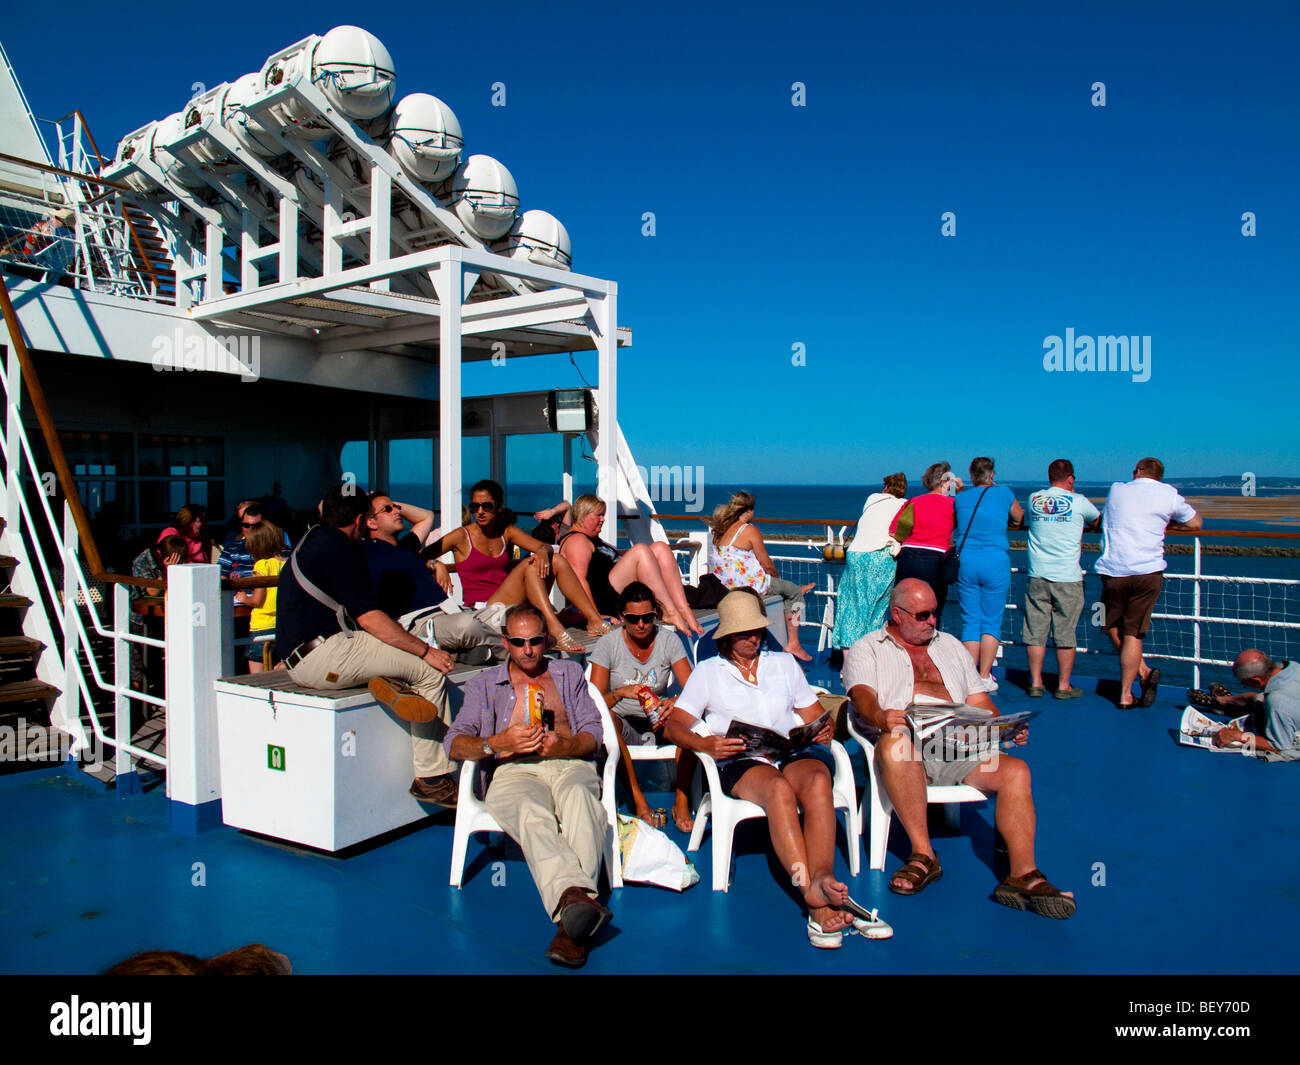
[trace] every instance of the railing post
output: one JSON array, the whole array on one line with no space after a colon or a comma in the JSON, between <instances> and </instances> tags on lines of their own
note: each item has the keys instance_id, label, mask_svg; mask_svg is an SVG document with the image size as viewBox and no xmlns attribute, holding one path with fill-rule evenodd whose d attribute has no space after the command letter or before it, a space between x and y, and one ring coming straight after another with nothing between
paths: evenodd
<instances>
[{"instance_id":1,"label":"railing post","mask_svg":"<svg viewBox=\"0 0 1300 1065\"><path fill-rule=\"evenodd\" d=\"M128 587L116 583L113 587L113 683L118 690L114 696L114 738L117 742L114 756L115 774L115 790L119 799L140 793L139 779L130 754L122 745L132 741L131 714L131 699L122 692L130 688L130 670L131 644L123 637L129 630L131 612Z\"/></svg>"},{"instance_id":2,"label":"railing post","mask_svg":"<svg viewBox=\"0 0 1300 1065\"><path fill-rule=\"evenodd\" d=\"M80 721L80 684L78 612L77 597L79 588L77 579L79 542L76 526L66 502L63 508L63 547L62 616L64 675L60 717L56 725L74 737L75 748L71 756L81 762L96 761L94 749L90 748L90 759L84 757L89 745Z\"/></svg>"},{"instance_id":3,"label":"railing post","mask_svg":"<svg viewBox=\"0 0 1300 1065\"><path fill-rule=\"evenodd\" d=\"M1193 688L1200 688L1201 630L1201 624L1199 620L1201 613L1201 587L1199 579L1201 575L1201 537L1194 537L1193 606L1194 626L1193 635L1194 639L1193 654Z\"/></svg>"},{"instance_id":4,"label":"railing post","mask_svg":"<svg viewBox=\"0 0 1300 1065\"><path fill-rule=\"evenodd\" d=\"M193 835L221 824L218 736L214 682L220 675L223 641L219 628L222 621L220 570L214 563L168 567L165 621L166 726L168 767L167 784L172 830Z\"/></svg>"}]
</instances>

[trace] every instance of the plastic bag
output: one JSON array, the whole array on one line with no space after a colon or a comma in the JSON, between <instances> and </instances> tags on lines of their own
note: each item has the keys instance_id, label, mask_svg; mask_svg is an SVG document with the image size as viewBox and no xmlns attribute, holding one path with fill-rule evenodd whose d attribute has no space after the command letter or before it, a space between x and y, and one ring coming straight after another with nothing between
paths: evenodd
<instances>
[{"instance_id":1,"label":"plastic bag","mask_svg":"<svg viewBox=\"0 0 1300 1065\"><path fill-rule=\"evenodd\" d=\"M634 817L618 814L618 835L623 867L622 872L624 881L650 883L678 891L682 891L698 882L701 876L679 847L663 832Z\"/></svg>"}]
</instances>

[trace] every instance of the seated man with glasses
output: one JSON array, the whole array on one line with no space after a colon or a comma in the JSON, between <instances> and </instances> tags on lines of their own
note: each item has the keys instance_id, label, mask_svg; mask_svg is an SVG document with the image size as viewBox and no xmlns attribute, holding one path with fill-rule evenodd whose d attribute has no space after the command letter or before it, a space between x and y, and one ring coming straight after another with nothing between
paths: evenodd
<instances>
[{"instance_id":1,"label":"seated man with glasses","mask_svg":"<svg viewBox=\"0 0 1300 1065\"><path fill-rule=\"evenodd\" d=\"M604 736L600 713L589 694L583 669L576 661L546 658L549 640L541 611L527 603L511 606L505 614L504 639L509 661L472 677L465 687L464 703L445 739L447 755L454 761L477 762L489 779L484 806L523 852L549 918L559 926L546 957L558 964L577 969L587 961L587 942L612 916L596 899L596 880L608 829L594 758Z\"/></svg>"},{"instance_id":2,"label":"seated man with glasses","mask_svg":"<svg viewBox=\"0 0 1300 1065\"><path fill-rule=\"evenodd\" d=\"M912 854L888 884L890 892L912 896L943 875L929 838L926 787L965 784L997 797L995 824L1006 843L1011 873L993 892L994 902L1059 919L1069 918L1077 907L1072 893L1057 891L1036 867L1034 853L1036 817L1027 763L994 750L980 756L945 759L943 753L915 748L906 712L913 703L961 703L998 712L985 689L969 654L955 636L937 631L937 599L929 585L918 579L904 579L895 587L890 600L890 619L884 627L858 639L846 653L842 676L858 726L868 735L878 735L874 755L876 767L897 816L909 836ZM1014 740L1023 744L1028 730L1022 728Z\"/></svg>"},{"instance_id":3,"label":"seated man with glasses","mask_svg":"<svg viewBox=\"0 0 1300 1065\"><path fill-rule=\"evenodd\" d=\"M656 624L658 619L652 589L635 580L620 592L622 626L600 638L591 650L591 680L604 696L618 730L621 753L620 769L632 795L636 817L655 825L650 809L638 783L628 745L656 744L656 734L664 727L675 703L675 697L663 697L674 678L683 689L692 671L683 641L677 633ZM678 829L688 833L693 827L688 795L691 776L697 763L692 752L678 750L677 781L672 816ZM644 686L657 702L655 719L650 719L638 696Z\"/></svg>"}]
</instances>

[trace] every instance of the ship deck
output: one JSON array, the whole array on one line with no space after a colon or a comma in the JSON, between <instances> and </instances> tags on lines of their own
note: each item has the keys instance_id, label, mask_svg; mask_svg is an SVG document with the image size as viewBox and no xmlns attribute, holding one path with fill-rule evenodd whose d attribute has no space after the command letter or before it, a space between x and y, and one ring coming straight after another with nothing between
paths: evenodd
<instances>
[{"instance_id":1,"label":"ship deck","mask_svg":"<svg viewBox=\"0 0 1300 1065\"><path fill-rule=\"evenodd\" d=\"M775 876L762 821L741 826L730 893L712 893L709 842L693 857L702 882L684 893L632 885L611 894L614 923L602 933L583 973L881 973L1294 973L1300 938L1294 918L1300 886L1300 831L1293 813L1298 769L1181 747L1175 739L1182 692L1165 687L1150 710L1124 713L1094 691L1074 701L1029 700L1013 679L994 696L1003 711L1042 708L1023 753L1033 768L1038 820L1038 863L1059 887L1075 890L1080 909L1071 921L1054 921L993 905L988 896L1005 871L993 857L992 804L965 804L955 834L934 810L930 819L945 877L914 899L889 894L886 873L869 871L848 879L842 838L837 870L863 905L876 906L897 932L888 942L848 938L839 952L815 951L805 940L799 907ZM204 956L260 941L290 956L296 973L544 973L558 971L543 957L551 932L518 850L491 851L475 838L463 890L447 886L453 815L442 813L339 858L222 827L193 838L172 833L161 781L124 800L58 768L0 777L0 857L6 888L0 919L0 971L31 974L95 973L138 950L172 948ZM887 867L894 869L906 854L906 839L895 822ZM831 679L820 662L809 679ZM861 787L861 757L850 743Z\"/></svg>"}]
</instances>

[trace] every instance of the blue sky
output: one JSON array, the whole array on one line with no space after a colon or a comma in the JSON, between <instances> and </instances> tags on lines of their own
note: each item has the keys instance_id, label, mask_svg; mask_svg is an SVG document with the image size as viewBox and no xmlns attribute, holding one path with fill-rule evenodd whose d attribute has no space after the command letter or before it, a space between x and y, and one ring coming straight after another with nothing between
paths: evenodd
<instances>
[{"instance_id":1,"label":"blue sky","mask_svg":"<svg viewBox=\"0 0 1300 1065\"><path fill-rule=\"evenodd\" d=\"M302 15L235 1L202 23L147 7L60 9L58 57L51 53L55 16L5 25L3 41L37 115L52 118L80 106L105 151L124 133L183 106L197 80L210 86L260 67L266 55L312 32L355 21L382 39L395 57L399 94L430 91L453 106L472 152L498 156L517 178L523 203L557 215L573 235L575 269L620 283L620 319L635 335L621 359L620 420L640 463L704 465L709 481L846 483L946 458L961 469L975 453L995 455L1003 479L1037 478L1050 458L1068 454L1089 481L1125 476L1141 454L1162 456L1172 477L1227 473L1300 474L1300 429L1295 414L1299 304L1300 14L1295 5L921 3L839 12L838 5L522 4L361 9L324 0ZM1075 334L1151 336L1151 380L1136 384L1128 374L1045 372L1044 338ZM579 383L563 357L510 368L509 390ZM500 370L468 371L466 391L498 389ZM507 106L491 107L492 83L506 84ZM1257 236L1241 235L1244 211L1255 212ZM941 215L956 214L956 236L941 236ZM806 107L792 107L792 83L806 85ZM656 236L642 236L643 212L655 212ZM1105 83L1106 107L1091 105L1096 81ZM804 344L806 366L792 366L792 345ZM578 363L594 381L595 357L578 355Z\"/></svg>"}]
</instances>

